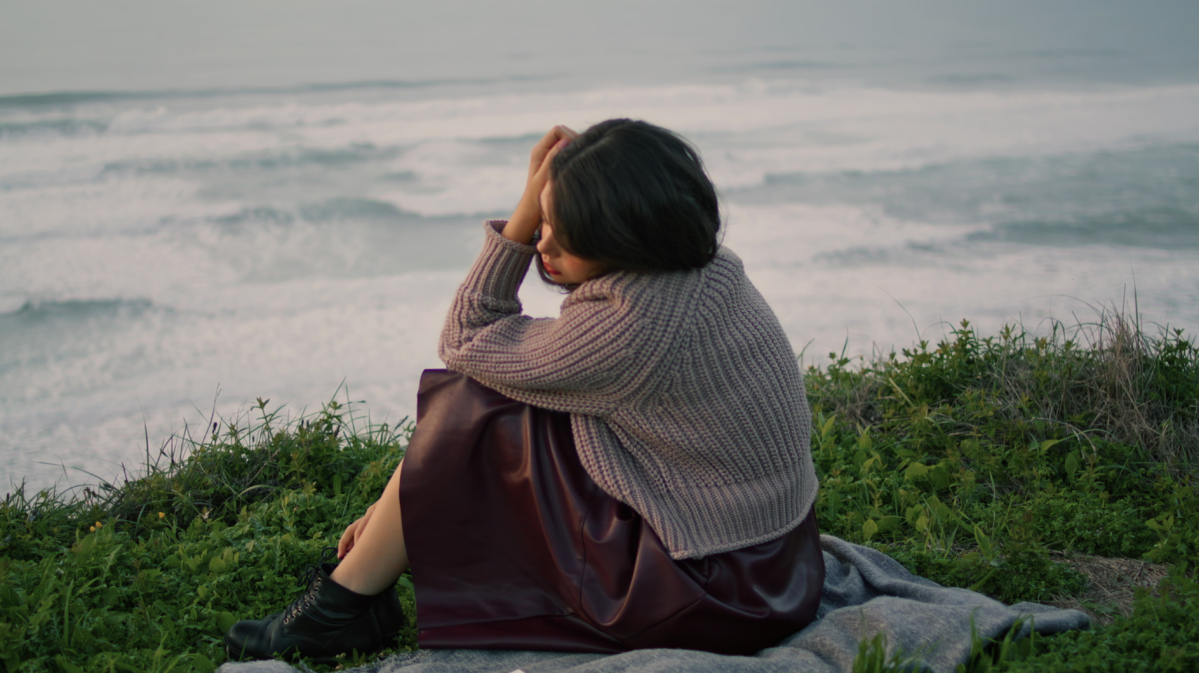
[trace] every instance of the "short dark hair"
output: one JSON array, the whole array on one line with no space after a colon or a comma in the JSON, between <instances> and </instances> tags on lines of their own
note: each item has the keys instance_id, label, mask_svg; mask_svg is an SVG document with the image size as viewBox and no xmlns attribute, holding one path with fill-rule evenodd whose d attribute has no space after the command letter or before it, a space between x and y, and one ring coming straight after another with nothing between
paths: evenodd
<instances>
[{"instance_id":1,"label":"short dark hair","mask_svg":"<svg viewBox=\"0 0 1199 673\"><path fill-rule=\"evenodd\" d=\"M601 263L605 269L644 272L685 270L703 267L713 259L719 246L720 219L717 195L697 151L676 133L642 121L615 118L590 127L556 155L551 166L552 213L548 213L557 243L570 254ZM551 282L538 263L543 278Z\"/></svg>"}]
</instances>

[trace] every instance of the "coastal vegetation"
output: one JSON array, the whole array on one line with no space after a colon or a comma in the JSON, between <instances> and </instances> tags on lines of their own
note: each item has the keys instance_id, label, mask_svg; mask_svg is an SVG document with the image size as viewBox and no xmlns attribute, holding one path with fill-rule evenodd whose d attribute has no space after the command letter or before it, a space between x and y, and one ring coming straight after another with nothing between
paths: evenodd
<instances>
[{"instance_id":1,"label":"coastal vegetation","mask_svg":"<svg viewBox=\"0 0 1199 673\"><path fill-rule=\"evenodd\" d=\"M885 551L925 578L986 593L1004 602L1035 601L1086 610L1093 617L1090 631L979 643L964 671L1188 671L1199 667L1199 596L1194 570L1199 550L1199 348L1181 329L1149 330L1119 313L1102 312L1094 324L1069 327L1056 322L1033 334L1017 326L983 337L964 321L937 344L926 342L870 360L835 354L806 372L813 413L813 455L822 484L817 513L821 531ZM234 621L278 611L300 592L296 579L378 495L402 456L413 425L375 425L336 398L316 413L288 419L265 399L235 419L214 419L198 431L187 427L147 454L141 469L116 484L99 481L64 492L14 490L0 504L0 659L9 671L211 671L225 660L220 636ZM874 640L862 643L857 671L905 670L905 659ZM407 614L414 615L411 580L404 576L397 586ZM416 647L412 625L403 632L400 648ZM351 653L344 666L369 660Z\"/></svg>"},{"instance_id":2,"label":"coastal vegetation","mask_svg":"<svg viewBox=\"0 0 1199 673\"><path fill-rule=\"evenodd\" d=\"M1199 349L1180 329L1149 331L1119 312L1100 311L1095 323L1070 326L1052 322L1041 335L1007 326L994 336L980 337L965 320L936 345L926 342L867 362L830 353L827 366L808 369L807 383L814 414L813 454L822 480L817 512L822 531L884 550L914 572L945 585L974 589L1007 603L1033 601L1086 610L1093 617L1090 631L979 645L967 671L1190 671L1199 667L1199 585L1194 582L1199 543ZM902 659L883 659L879 644L862 643L861 670L903 670Z\"/></svg>"}]
</instances>

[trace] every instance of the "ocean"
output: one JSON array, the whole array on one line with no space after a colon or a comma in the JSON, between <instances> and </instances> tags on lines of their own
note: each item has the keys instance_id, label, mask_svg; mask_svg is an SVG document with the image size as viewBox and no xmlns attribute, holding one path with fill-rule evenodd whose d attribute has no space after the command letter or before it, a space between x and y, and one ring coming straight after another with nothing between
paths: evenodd
<instances>
[{"instance_id":1,"label":"ocean","mask_svg":"<svg viewBox=\"0 0 1199 673\"><path fill-rule=\"evenodd\" d=\"M868 356L943 338L965 318L986 335L1016 321L1032 332L1092 322L1105 305L1138 314L1146 325L1199 329L1199 45L1199 10L1163 1L1149 17L1134 3L1017 3L989 9L927 0L896 9L887 3L614 3L599 12L585 4L532 3L507 9L479 0L418 7L375 2L238 4L221 1L201 8L162 3L13 2L0 9L0 489L67 488L131 474L173 434L243 413L260 397L294 418L332 399L352 401L363 422L394 424L413 414L419 372L440 365L435 344L448 303L480 245L483 219L507 216L521 194L530 146L554 123L580 129L611 117L636 117L676 130L698 146L722 198L726 245L739 254L807 365L826 362L830 353ZM521 293L528 313L555 316L561 296L531 275Z\"/></svg>"}]
</instances>

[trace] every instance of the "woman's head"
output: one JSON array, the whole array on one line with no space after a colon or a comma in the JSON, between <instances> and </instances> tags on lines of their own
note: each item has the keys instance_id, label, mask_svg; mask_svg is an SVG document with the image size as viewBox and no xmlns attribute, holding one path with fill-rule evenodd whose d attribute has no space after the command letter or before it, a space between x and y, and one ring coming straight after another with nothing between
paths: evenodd
<instances>
[{"instance_id":1,"label":"woman's head","mask_svg":"<svg viewBox=\"0 0 1199 673\"><path fill-rule=\"evenodd\" d=\"M643 272L683 270L702 267L712 260L717 250L720 222L716 191L706 175L699 155L687 142L671 132L645 122L622 119L601 122L582 133L554 157L542 205L548 231L541 234L552 238L543 248L560 251L596 264L604 271L621 270ZM540 264L541 276L549 282L562 283L548 274Z\"/></svg>"}]
</instances>

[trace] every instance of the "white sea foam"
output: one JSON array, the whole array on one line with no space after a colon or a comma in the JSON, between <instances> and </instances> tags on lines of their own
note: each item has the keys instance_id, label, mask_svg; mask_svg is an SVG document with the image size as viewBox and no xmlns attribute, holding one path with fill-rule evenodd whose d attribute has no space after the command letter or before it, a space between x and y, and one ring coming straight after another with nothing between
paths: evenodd
<instances>
[{"instance_id":1,"label":"white sea foam","mask_svg":"<svg viewBox=\"0 0 1199 673\"><path fill-rule=\"evenodd\" d=\"M835 87L813 89L775 84L610 89L568 93L385 103L315 103L177 112L163 106L117 113L104 134L13 143L0 162L0 181L22 184L90 184L107 166L124 162L169 164L232 161L302 148L334 150L360 144L403 149L393 167L413 172L420 181L410 189L389 192L402 208L424 214L474 213L510 207L527 155L523 144L497 150L475 143L482 139L525 137L560 122L581 127L611 116L638 116L681 131L700 144L717 184L726 190L758 184L771 173L902 169L965 158L996 155L1029 156L1150 142L1193 142L1199 139L1199 86L1064 92L937 92Z\"/></svg>"},{"instance_id":2,"label":"white sea foam","mask_svg":"<svg viewBox=\"0 0 1199 673\"><path fill-rule=\"evenodd\" d=\"M778 314L797 351L810 344L807 362L818 362L830 351L852 355L903 348L922 338L936 343L966 317L986 335L1006 324L1020 323L1032 330L1045 329L1044 320L1055 319L1070 325L1096 320L1098 308L1116 303L1131 311L1136 306L1148 323L1194 326L1199 315L1194 297L1199 296L1199 275L1193 271L1198 255L1151 249L1088 247L1060 249L1004 244L967 245L963 238L978 226L942 227L897 222L842 206L833 207L735 208L726 244L739 252L753 281ZM836 256L828 253L864 248L867 254Z\"/></svg>"}]
</instances>

